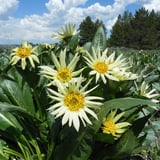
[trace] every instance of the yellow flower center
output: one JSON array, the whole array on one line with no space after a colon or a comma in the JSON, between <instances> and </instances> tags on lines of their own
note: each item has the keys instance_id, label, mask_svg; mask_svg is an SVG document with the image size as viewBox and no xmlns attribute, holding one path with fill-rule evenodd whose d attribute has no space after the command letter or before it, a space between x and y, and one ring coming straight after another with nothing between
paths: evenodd
<instances>
[{"instance_id":1,"label":"yellow flower center","mask_svg":"<svg viewBox=\"0 0 160 160\"><path fill-rule=\"evenodd\" d=\"M57 73L57 78L64 83L69 81L70 79L71 81L72 75L69 69L67 68L64 68L60 69Z\"/></svg>"},{"instance_id":2,"label":"yellow flower center","mask_svg":"<svg viewBox=\"0 0 160 160\"><path fill-rule=\"evenodd\" d=\"M107 72L108 70L108 65L104 62L99 62L101 61L97 62L93 65L94 70L95 70L99 73L103 74Z\"/></svg>"},{"instance_id":3,"label":"yellow flower center","mask_svg":"<svg viewBox=\"0 0 160 160\"><path fill-rule=\"evenodd\" d=\"M75 93L71 92L72 93L68 93L65 97L64 99L64 103L68 108L69 110L74 111L78 111L82 108L84 107L84 96L83 95L79 93Z\"/></svg>"},{"instance_id":4,"label":"yellow flower center","mask_svg":"<svg viewBox=\"0 0 160 160\"><path fill-rule=\"evenodd\" d=\"M114 120L107 120L102 124L104 125L103 130L104 133L115 135L116 131L116 126L114 122L112 121Z\"/></svg>"},{"instance_id":5,"label":"yellow flower center","mask_svg":"<svg viewBox=\"0 0 160 160\"><path fill-rule=\"evenodd\" d=\"M16 51L16 55L22 58L25 58L31 55L31 50L28 48L18 48L17 53Z\"/></svg>"}]
</instances>

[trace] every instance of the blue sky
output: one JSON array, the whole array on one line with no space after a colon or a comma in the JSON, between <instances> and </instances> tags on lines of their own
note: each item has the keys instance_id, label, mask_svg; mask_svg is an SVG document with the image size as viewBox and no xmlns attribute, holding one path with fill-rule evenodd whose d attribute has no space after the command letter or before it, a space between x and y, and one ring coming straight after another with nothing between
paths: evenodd
<instances>
[{"instance_id":1,"label":"blue sky","mask_svg":"<svg viewBox=\"0 0 160 160\"><path fill-rule=\"evenodd\" d=\"M93 21L97 19L102 20L106 27L109 32L116 21L117 16L127 10L132 12L134 14L139 8L144 7L149 10L153 9L156 11L160 11L160 0L0 0L0 28L1 32L0 37L0 44L14 44L21 43L21 40L25 39L26 40L33 43L52 43L53 41L51 37L55 32L59 31L61 27L68 23L75 23L78 29L79 24L84 20L86 16L90 16Z\"/></svg>"},{"instance_id":2,"label":"blue sky","mask_svg":"<svg viewBox=\"0 0 160 160\"><path fill-rule=\"evenodd\" d=\"M19 4L18 8L16 12L14 12L13 16L18 18L22 18L26 15L38 14L41 15L46 12L48 12L47 8L45 6L45 2L46 4L47 0L19 0Z\"/></svg>"}]
</instances>

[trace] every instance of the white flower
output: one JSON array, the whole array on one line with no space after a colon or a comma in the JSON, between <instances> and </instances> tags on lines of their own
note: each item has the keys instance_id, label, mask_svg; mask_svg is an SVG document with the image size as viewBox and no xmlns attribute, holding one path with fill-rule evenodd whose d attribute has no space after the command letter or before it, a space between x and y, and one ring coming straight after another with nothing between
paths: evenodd
<instances>
[{"instance_id":1,"label":"white flower","mask_svg":"<svg viewBox=\"0 0 160 160\"><path fill-rule=\"evenodd\" d=\"M120 55L115 59L115 52L114 52L109 56L107 58L107 53L108 49L106 49L101 53L99 46L96 51L93 47L92 50L93 55L89 54L91 53L86 52L87 56L84 56L85 60L88 65L92 70L90 73L90 75L96 75L96 83L101 78L104 83L108 83L107 82L106 78L110 79L114 81L119 81L123 79L125 80L134 79L135 77L135 75L132 75L131 77L131 73L126 71L129 67L128 63L126 62L126 58L122 58L122 54ZM120 71L123 71L123 73L120 73Z\"/></svg>"},{"instance_id":2,"label":"white flower","mask_svg":"<svg viewBox=\"0 0 160 160\"><path fill-rule=\"evenodd\" d=\"M85 86L81 87L81 84L83 80L81 76L77 82L73 81L72 80L69 84L68 82L68 86L62 84L58 82L57 83L58 87L58 91L55 91L51 89L48 89L49 93L49 97L53 100L58 102L54 104L48 109L53 116L54 114L55 118L57 118L62 116L62 125L65 125L68 121L69 127L71 127L73 123L73 127L78 131L79 131L80 125L80 121L82 122L85 127L86 125L86 123L91 124L92 124L88 116L88 114L97 119L97 115L94 113L93 109L98 108L96 107L102 105L102 103L96 101L100 100L104 99L103 98L95 96L89 96L88 94L96 88L97 86L87 91L85 91L90 82L88 82Z\"/></svg>"},{"instance_id":3,"label":"white flower","mask_svg":"<svg viewBox=\"0 0 160 160\"><path fill-rule=\"evenodd\" d=\"M74 70L76 66L78 61L79 61L79 57L78 54L75 54L75 55L68 65L66 63L66 48L63 52L62 50L60 54L59 61L57 58L53 53L52 56L53 62L56 68L56 69L51 68L53 67L47 66L40 66L41 71L40 72L42 75L51 81L49 84L49 85L53 84L54 86L55 82L56 81L60 81L62 83L67 83L71 80L77 79L75 77L81 74L81 73L84 68L80 69L76 71L74 71Z\"/></svg>"},{"instance_id":4,"label":"white flower","mask_svg":"<svg viewBox=\"0 0 160 160\"><path fill-rule=\"evenodd\" d=\"M69 24L65 25L65 27L61 27L61 31L60 31L56 34L53 35L52 38L60 40L64 40L73 36L77 35L79 32L80 31L76 31L75 26L74 24Z\"/></svg>"},{"instance_id":5,"label":"white flower","mask_svg":"<svg viewBox=\"0 0 160 160\"><path fill-rule=\"evenodd\" d=\"M10 61L11 65L15 65L16 64L20 61L21 61L21 66L23 70L25 69L27 64L26 59L29 59L29 61L32 67L35 68L35 66L34 61L38 63L39 63L39 61L36 50L37 47L35 47L33 48L31 44L27 44L27 42L26 41L22 41L22 46L20 47L16 47L16 48L12 50L12 52L10 56L11 56L11 60Z\"/></svg>"},{"instance_id":6,"label":"white flower","mask_svg":"<svg viewBox=\"0 0 160 160\"><path fill-rule=\"evenodd\" d=\"M149 85L144 81L143 81L141 86L140 89L140 95L152 100L152 101L156 103L160 102L156 99L153 99L159 96L159 94L155 93L156 91L156 89L153 89L149 91Z\"/></svg>"}]
</instances>

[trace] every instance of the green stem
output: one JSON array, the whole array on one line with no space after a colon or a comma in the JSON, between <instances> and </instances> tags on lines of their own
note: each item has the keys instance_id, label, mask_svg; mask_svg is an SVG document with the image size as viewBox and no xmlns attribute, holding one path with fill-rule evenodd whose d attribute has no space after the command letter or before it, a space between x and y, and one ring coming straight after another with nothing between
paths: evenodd
<instances>
[{"instance_id":1,"label":"green stem","mask_svg":"<svg viewBox=\"0 0 160 160\"><path fill-rule=\"evenodd\" d=\"M37 107L39 112L40 120L43 120L43 113L39 100L38 94L36 89L34 87L34 91L33 92L36 104Z\"/></svg>"}]
</instances>

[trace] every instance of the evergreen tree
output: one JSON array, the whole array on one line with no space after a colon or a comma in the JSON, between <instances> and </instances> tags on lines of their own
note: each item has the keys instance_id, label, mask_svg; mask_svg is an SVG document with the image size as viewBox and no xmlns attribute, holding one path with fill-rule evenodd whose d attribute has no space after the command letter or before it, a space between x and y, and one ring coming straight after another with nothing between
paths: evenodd
<instances>
[{"instance_id":1,"label":"evergreen tree","mask_svg":"<svg viewBox=\"0 0 160 160\"><path fill-rule=\"evenodd\" d=\"M79 27L80 33L80 45L84 45L86 42L90 42L92 41L94 36L96 32L99 27L100 25L101 27L101 24L106 32L105 24L104 26L103 22L98 19L94 22L91 20L90 16L87 16L81 23Z\"/></svg>"},{"instance_id":2,"label":"evergreen tree","mask_svg":"<svg viewBox=\"0 0 160 160\"><path fill-rule=\"evenodd\" d=\"M130 12L126 11L127 12L124 12L123 16L119 15L115 24L112 29L111 35L108 41L109 45L116 46L126 46L126 48L129 44L129 41L130 37L129 33L131 29L131 25L130 22L132 18L132 14Z\"/></svg>"},{"instance_id":3,"label":"evergreen tree","mask_svg":"<svg viewBox=\"0 0 160 160\"><path fill-rule=\"evenodd\" d=\"M150 12L144 8L140 8L142 9L137 10L134 16L132 16L132 14L127 11L124 12L123 16L119 15L117 20L112 29L111 35L108 41L110 46L122 46L135 48L140 49L153 49L158 47L159 45L160 47L160 18L159 14L156 14L153 9L151 12Z\"/></svg>"}]
</instances>

